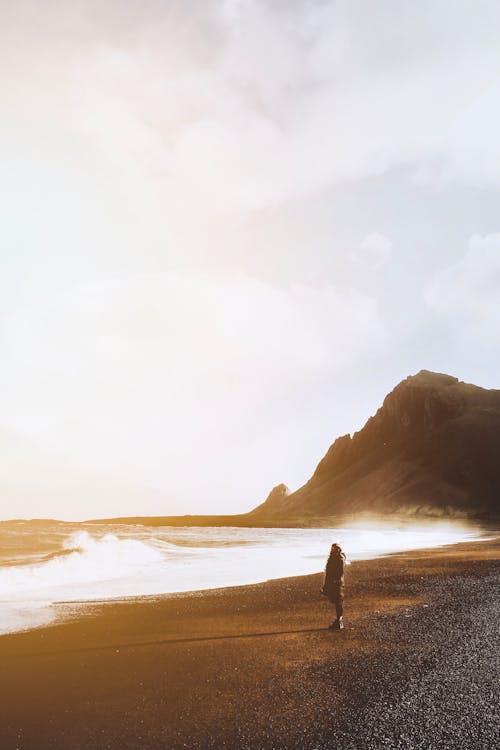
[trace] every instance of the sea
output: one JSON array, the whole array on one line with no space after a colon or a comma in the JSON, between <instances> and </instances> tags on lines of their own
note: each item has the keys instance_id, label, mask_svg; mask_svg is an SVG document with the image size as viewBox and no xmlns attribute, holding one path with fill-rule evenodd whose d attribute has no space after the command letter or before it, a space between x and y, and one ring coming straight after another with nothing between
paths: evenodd
<instances>
[{"instance_id":1,"label":"sea","mask_svg":"<svg viewBox=\"0 0 500 750\"><path fill-rule=\"evenodd\" d=\"M340 543L349 561L373 558L393 552L438 546L482 538L480 530L451 523L417 526L413 524L360 524L328 529L206 527L149 527L141 525L72 523L53 521L2 521L0 525L0 634L19 631L47 625L62 617L67 610L61 603L79 603L200 590L256 583L271 579L315 573L323 570L332 542Z\"/></svg>"}]
</instances>

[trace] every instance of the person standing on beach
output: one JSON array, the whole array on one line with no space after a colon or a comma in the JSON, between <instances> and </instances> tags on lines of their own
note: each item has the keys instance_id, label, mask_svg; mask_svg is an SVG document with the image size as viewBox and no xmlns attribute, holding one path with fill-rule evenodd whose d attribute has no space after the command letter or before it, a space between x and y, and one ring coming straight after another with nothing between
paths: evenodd
<instances>
[{"instance_id":1,"label":"person standing on beach","mask_svg":"<svg viewBox=\"0 0 500 750\"><path fill-rule=\"evenodd\" d=\"M328 628L338 630L343 629L344 572L346 561L345 555L338 544L334 543L331 548L329 556L327 561L323 586L321 593L324 595L334 604L336 612L336 618Z\"/></svg>"}]
</instances>

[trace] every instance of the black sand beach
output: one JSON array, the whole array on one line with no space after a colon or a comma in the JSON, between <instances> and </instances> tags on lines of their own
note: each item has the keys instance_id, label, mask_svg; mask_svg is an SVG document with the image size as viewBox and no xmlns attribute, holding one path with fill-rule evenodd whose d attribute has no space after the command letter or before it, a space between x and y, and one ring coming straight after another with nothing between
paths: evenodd
<instances>
[{"instance_id":1,"label":"black sand beach","mask_svg":"<svg viewBox=\"0 0 500 750\"><path fill-rule=\"evenodd\" d=\"M1 750L129 750L161 750L183 748L293 749L458 748L469 750L496 748L500 745L498 682L500 672L499 621L500 540L393 555L379 560L352 563L347 572L345 631L332 633L325 628L333 616L329 605L319 594L321 575L279 580L258 585L130 601L76 606L78 615L61 624L0 638Z\"/></svg>"}]
</instances>

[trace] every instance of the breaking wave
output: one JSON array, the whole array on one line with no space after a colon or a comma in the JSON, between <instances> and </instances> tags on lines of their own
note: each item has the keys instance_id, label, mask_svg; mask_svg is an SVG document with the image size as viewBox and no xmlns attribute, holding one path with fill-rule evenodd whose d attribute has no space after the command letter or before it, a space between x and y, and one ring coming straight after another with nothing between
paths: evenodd
<instances>
[{"instance_id":1,"label":"breaking wave","mask_svg":"<svg viewBox=\"0 0 500 750\"><path fill-rule=\"evenodd\" d=\"M85 583L127 577L161 561L163 555L161 550L143 541L128 539L121 539L110 532L99 538L94 538L86 531L79 531L72 534L63 544L63 549L48 554L37 564L22 565L0 568L0 595L15 593L71 584Z\"/></svg>"}]
</instances>

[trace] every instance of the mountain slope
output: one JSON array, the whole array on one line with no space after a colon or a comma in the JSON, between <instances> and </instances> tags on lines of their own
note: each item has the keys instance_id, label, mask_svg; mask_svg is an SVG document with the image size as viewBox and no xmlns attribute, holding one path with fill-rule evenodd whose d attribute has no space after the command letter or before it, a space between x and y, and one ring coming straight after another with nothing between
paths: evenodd
<instances>
[{"instance_id":1,"label":"mountain slope","mask_svg":"<svg viewBox=\"0 0 500 750\"><path fill-rule=\"evenodd\" d=\"M488 390L464 383L453 377L423 370L401 382L385 399L382 406L358 433L338 438L323 457L310 480L296 492L289 494L285 485L280 485L272 491L266 501L251 512L256 521L279 517L336 515L363 512L427 512L499 515L500 502L500 390Z\"/></svg>"}]
</instances>

